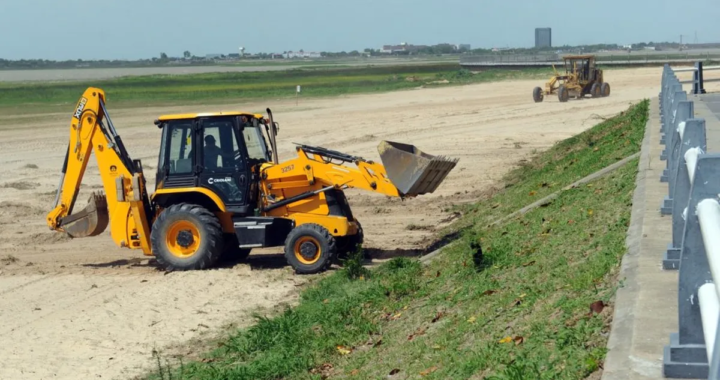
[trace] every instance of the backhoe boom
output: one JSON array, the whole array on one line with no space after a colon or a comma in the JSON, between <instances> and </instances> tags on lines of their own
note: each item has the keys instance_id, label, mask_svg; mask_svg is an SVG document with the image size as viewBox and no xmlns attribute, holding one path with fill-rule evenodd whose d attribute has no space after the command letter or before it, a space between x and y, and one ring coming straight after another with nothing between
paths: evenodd
<instances>
[{"instance_id":1,"label":"backhoe boom","mask_svg":"<svg viewBox=\"0 0 720 380\"><path fill-rule=\"evenodd\" d=\"M150 208L141 166L130 158L105 109L105 93L100 89L91 87L87 89L80 99L72 116L68 148L65 159L58 192L53 210L47 216L47 223L52 230L63 231L74 238L98 235L104 231L109 223L111 227L111 236L118 246L142 249L146 255L151 253L148 215ZM92 194L87 207L79 213L72 214L80 186L87 167L90 155L94 151L106 196L99 193ZM103 119L109 126L104 126Z\"/></svg>"}]
</instances>

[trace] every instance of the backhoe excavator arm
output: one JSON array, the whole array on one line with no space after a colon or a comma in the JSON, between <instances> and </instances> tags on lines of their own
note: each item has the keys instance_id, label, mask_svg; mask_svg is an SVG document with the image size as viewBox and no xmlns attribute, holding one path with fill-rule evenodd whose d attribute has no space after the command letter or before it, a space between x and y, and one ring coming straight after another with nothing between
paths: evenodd
<instances>
[{"instance_id":1,"label":"backhoe excavator arm","mask_svg":"<svg viewBox=\"0 0 720 380\"><path fill-rule=\"evenodd\" d=\"M103 90L91 87L86 90L78 102L72 117L69 140L54 208L47 216L47 224L53 230L65 232L73 238L78 237L95 236L103 232L110 222L112 238L119 246L142 249L145 254L151 254L149 221L148 216L150 206L145 188L145 182L140 164L133 161L129 156L107 113L105 106L105 94ZM78 213L72 214L80 186L87 167L90 155L94 151L106 196L96 192L92 195L86 208Z\"/></svg>"},{"instance_id":2,"label":"backhoe excavator arm","mask_svg":"<svg viewBox=\"0 0 720 380\"><path fill-rule=\"evenodd\" d=\"M313 196L320 192L333 188L355 188L378 193L388 196L406 198L433 192L456 164L458 160L428 155L411 145L383 141L378 148L384 165L353 156L323 148L303 145L297 147L298 157L278 165L265 165L262 169L262 191L266 196L264 210L268 210ZM308 191L282 199L275 198L287 189L308 189ZM353 162L356 167L344 165L345 162Z\"/></svg>"},{"instance_id":3,"label":"backhoe excavator arm","mask_svg":"<svg viewBox=\"0 0 720 380\"><path fill-rule=\"evenodd\" d=\"M263 171L267 179L265 183L268 190L276 190L298 188L310 188L318 182L324 185L340 188L342 187L357 188L395 197L402 196L399 191L388 178L385 169L382 165L373 162L365 161L359 158L347 156L347 161L355 161L357 168L333 162L338 160L337 156L326 156L315 154L313 158L308 157L306 149L299 148L297 159L286 161L279 165L272 166Z\"/></svg>"}]
</instances>

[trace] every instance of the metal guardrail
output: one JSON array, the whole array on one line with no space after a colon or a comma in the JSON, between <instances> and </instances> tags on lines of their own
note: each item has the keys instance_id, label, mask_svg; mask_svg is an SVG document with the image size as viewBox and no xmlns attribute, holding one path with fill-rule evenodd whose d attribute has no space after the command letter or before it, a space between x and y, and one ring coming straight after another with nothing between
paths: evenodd
<instances>
[{"instance_id":1,"label":"metal guardrail","mask_svg":"<svg viewBox=\"0 0 720 380\"><path fill-rule=\"evenodd\" d=\"M702 94L706 93L704 86L704 82L715 82L720 81L720 78L706 79L704 77L704 72L707 71L720 70L720 66L711 66L703 67L703 62L697 61L694 67L691 68L677 69L672 70L676 73L681 72L693 72L693 79L683 81L679 81L680 84L693 84L692 94Z\"/></svg>"},{"instance_id":2,"label":"metal guardrail","mask_svg":"<svg viewBox=\"0 0 720 380\"><path fill-rule=\"evenodd\" d=\"M461 56L459 60L460 66L472 68L515 67L548 67L552 65L562 67L564 63L561 55L555 54L486 54L484 55L473 55ZM720 57L707 55L674 55L670 54L666 55L658 54L636 55L596 55L596 60L600 65L607 66L657 65L668 63L681 64L689 64L707 61L718 61ZM691 71L695 71L696 68L680 70L676 72ZM714 69L709 67L704 70Z\"/></svg>"},{"instance_id":3,"label":"metal guardrail","mask_svg":"<svg viewBox=\"0 0 720 380\"><path fill-rule=\"evenodd\" d=\"M601 63L608 62L635 62L639 63L660 62L690 62L716 60L720 57L718 54L675 54L669 53L665 54L659 53L648 54L636 53L631 53L627 54L595 54L597 62ZM566 54L550 53L526 54L516 54L498 53L496 54L486 54L466 55L460 56L460 64L475 64L480 63L484 64L495 63L522 63L545 62L562 62L562 56Z\"/></svg>"},{"instance_id":4,"label":"metal guardrail","mask_svg":"<svg viewBox=\"0 0 720 380\"><path fill-rule=\"evenodd\" d=\"M720 289L713 279L720 277L720 154L707 154L705 119L694 118L694 106L682 89L682 84L668 64L664 66L662 78L662 89L659 96L660 103L662 142L666 147L660 158L667 160L667 167L663 173L661 180L668 183L669 194L661 206L661 212L672 215L672 241L668 246L663 262L663 269L678 269L678 332L670 335L670 344L664 347L663 375L667 378L675 378L720 380L720 350L714 349L720 336ZM702 79L698 79L697 85L693 90L702 90ZM702 65L696 66L696 72L702 72Z\"/></svg>"}]
</instances>

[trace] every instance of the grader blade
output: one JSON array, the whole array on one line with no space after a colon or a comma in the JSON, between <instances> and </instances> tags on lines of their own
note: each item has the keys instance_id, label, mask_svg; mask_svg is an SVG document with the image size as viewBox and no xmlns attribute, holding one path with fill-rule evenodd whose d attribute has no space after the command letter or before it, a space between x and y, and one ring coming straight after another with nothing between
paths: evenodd
<instances>
[{"instance_id":1,"label":"grader blade","mask_svg":"<svg viewBox=\"0 0 720 380\"><path fill-rule=\"evenodd\" d=\"M109 222L106 196L97 193L93 193L88 200L88 205L82 211L68 216L62 219L60 226L70 237L75 238L95 236L103 232L106 228Z\"/></svg>"},{"instance_id":2,"label":"grader blade","mask_svg":"<svg viewBox=\"0 0 720 380\"><path fill-rule=\"evenodd\" d=\"M415 196L434 192L452 169L456 166L458 159L449 158L442 156L434 156L424 152L412 145L382 140L378 147L380 158L390 180L404 196Z\"/></svg>"}]
</instances>

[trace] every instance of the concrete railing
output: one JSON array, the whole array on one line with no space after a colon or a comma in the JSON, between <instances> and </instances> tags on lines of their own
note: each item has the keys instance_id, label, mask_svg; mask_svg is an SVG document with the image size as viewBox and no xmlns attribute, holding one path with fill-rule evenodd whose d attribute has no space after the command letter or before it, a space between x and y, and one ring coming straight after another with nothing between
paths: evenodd
<instances>
[{"instance_id":1,"label":"concrete railing","mask_svg":"<svg viewBox=\"0 0 720 380\"><path fill-rule=\"evenodd\" d=\"M660 157L668 163L660 181L668 183L668 195L661 206L661 213L672 216L672 240L669 244L663 260L663 269L678 270L678 332L670 335L670 344L664 347L663 373L666 378L709 379L720 380L720 350L715 350L716 342L720 337L720 290L713 279L720 277L720 154L707 154L705 119L694 118L694 107L673 70L667 64L663 71L660 99L662 143L666 146ZM695 69L702 70L701 65Z\"/></svg>"}]
</instances>

